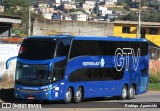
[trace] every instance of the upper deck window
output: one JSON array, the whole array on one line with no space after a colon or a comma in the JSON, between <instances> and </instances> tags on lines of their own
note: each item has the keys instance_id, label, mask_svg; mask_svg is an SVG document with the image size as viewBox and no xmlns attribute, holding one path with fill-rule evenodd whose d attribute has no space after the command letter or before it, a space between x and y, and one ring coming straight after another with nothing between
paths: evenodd
<instances>
[{"instance_id":1,"label":"upper deck window","mask_svg":"<svg viewBox=\"0 0 160 111\"><path fill-rule=\"evenodd\" d=\"M127 41L108 41L92 40L73 40L69 58L71 59L75 57L82 56L114 56L115 54L115 50L116 52L117 48L122 48L120 49L127 48L133 48L136 53L137 53L138 48L140 48L141 52L141 56L148 54L148 43L146 42Z\"/></svg>"},{"instance_id":2,"label":"upper deck window","mask_svg":"<svg viewBox=\"0 0 160 111\"><path fill-rule=\"evenodd\" d=\"M69 39L64 39L59 41L56 53L56 57L64 56L68 56L70 46L71 42L71 40Z\"/></svg>"},{"instance_id":3,"label":"upper deck window","mask_svg":"<svg viewBox=\"0 0 160 111\"><path fill-rule=\"evenodd\" d=\"M18 56L23 59L35 60L50 59L54 57L56 47L57 41L56 39L25 39L22 44L20 49L21 49Z\"/></svg>"}]
</instances>

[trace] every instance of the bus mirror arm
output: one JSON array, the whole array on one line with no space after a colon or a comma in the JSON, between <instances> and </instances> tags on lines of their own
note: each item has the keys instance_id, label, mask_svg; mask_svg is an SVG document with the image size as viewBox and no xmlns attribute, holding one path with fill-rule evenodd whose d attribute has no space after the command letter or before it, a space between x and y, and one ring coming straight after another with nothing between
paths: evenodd
<instances>
[{"instance_id":1,"label":"bus mirror arm","mask_svg":"<svg viewBox=\"0 0 160 111\"><path fill-rule=\"evenodd\" d=\"M9 58L6 62L6 69L9 69L9 65L12 60L17 58L17 56L16 56Z\"/></svg>"},{"instance_id":2,"label":"bus mirror arm","mask_svg":"<svg viewBox=\"0 0 160 111\"><path fill-rule=\"evenodd\" d=\"M48 65L48 70L51 71L52 67L54 62L52 61L50 61Z\"/></svg>"}]
</instances>

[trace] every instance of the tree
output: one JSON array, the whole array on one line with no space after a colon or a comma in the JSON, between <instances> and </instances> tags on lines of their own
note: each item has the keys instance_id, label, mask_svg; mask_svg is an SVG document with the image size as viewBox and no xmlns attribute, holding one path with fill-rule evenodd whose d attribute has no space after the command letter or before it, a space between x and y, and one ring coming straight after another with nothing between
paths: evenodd
<instances>
[{"instance_id":1,"label":"tree","mask_svg":"<svg viewBox=\"0 0 160 111\"><path fill-rule=\"evenodd\" d=\"M143 6L147 6L148 4L148 0L142 0L141 3L142 8Z\"/></svg>"},{"instance_id":2,"label":"tree","mask_svg":"<svg viewBox=\"0 0 160 111\"><path fill-rule=\"evenodd\" d=\"M28 32L28 28L27 25L28 27L29 12L29 7L33 4L33 0L2 0L1 2L1 6L2 4L5 8L4 15L14 16L16 15L17 17L21 17L22 23L22 25L20 25L24 27L22 27L13 27L13 33L17 33L18 32L19 34L27 36ZM32 19L34 17L42 17L41 15L33 14L31 14ZM27 26L25 27L23 26Z\"/></svg>"},{"instance_id":3,"label":"tree","mask_svg":"<svg viewBox=\"0 0 160 111\"><path fill-rule=\"evenodd\" d=\"M128 5L129 2L126 0L117 0L117 5L123 5L124 6Z\"/></svg>"},{"instance_id":4,"label":"tree","mask_svg":"<svg viewBox=\"0 0 160 111\"><path fill-rule=\"evenodd\" d=\"M150 7L154 8L155 10L159 10L160 8L160 3L158 2L152 2L151 4L150 2Z\"/></svg>"},{"instance_id":5,"label":"tree","mask_svg":"<svg viewBox=\"0 0 160 111\"><path fill-rule=\"evenodd\" d=\"M138 20L138 16L137 16L136 12L131 12L127 14L126 15L121 17L120 19L125 20L135 21Z\"/></svg>"}]
</instances>

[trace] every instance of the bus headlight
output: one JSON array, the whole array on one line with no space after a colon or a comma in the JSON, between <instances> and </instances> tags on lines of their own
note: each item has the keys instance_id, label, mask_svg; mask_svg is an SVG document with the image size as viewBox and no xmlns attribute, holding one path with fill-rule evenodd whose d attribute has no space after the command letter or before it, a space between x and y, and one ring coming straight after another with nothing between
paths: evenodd
<instances>
[{"instance_id":1,"label":"bus headlight","mask_svg":"<svg viewBox=\"0 0 160 111\"><path fill-rule=\"evenodd\" d=\"M57 85L54 86L50 88L44 89L43 91L45 92L53 89L56 88Z\"/></svg>"},{"instance_id":2,"label":"bus headlight","mask_svg":"<svg viewBox=\"0 0 160 111\"><path fill-rule=\"evenodd\" d=\"M15 87L15 90L20 90L20 88Z\"/></svg>"},{"instance_id":3,"label":"bus headlight","mask_svg":"<svg viewBox=\"0 0 160 111\"><path fill-rule=\"evenodd\" d=\"M49 93L45 93L46 97L50 96L49 95Z\"/></svg>"}]
</instances>

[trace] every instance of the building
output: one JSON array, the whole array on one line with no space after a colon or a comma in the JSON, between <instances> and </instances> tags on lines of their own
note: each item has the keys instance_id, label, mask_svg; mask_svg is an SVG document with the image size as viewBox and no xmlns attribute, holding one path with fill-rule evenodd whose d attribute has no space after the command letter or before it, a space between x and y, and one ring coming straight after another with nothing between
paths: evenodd
<instances>
[{"instance_id":1,"label":"building","mask_svg":"<svg viewBox=\"0 0 160 111\"><path fill-rule=\"evenodd\" d=\"M86 13L91 14L92 11L95 6L95 1L85 1L85 2L82 7L85 11Z\"/></svg>"},{"instance_id":2,"label":"building","mask_svg":"<svg viewBox=\"0 0 160 111\"><path fill-rule=\"evenodd\" d=\"M94 7L93 5L83 4L83 9L84 9L86 13L91 14L92 11Z\"/></svg>"},{"instance_id":3,"label":"building","mask_svg":"<svg viewBox=\"0 0 160 111\"><path fill-rule=\"evenodd\" d=\"M101 16L105 16L106 15L108 10L107 9L106 7L98 7L98 12Z\"/></svg>"},{"instance_id":4,"label":"building","mask_svg":"<svg viewBox=\"0 0 160 111\"><path fill-rule=\"evenodd\" d=\"M0 15L0 37L11 37L12 35L12 24L16 23L20 24L18 23L21 23L21 18L17 17L6 16Z\"/></svg>"},{"instance_id":5,"label":"building","mask_svg":"<svg viewBox=\"0 0 160 111\"><path fill-rule=\"evenodd\" d=\"M65 10L76 9L76 5L70 4L64 4L64 8Z\"/></svg>"},{"instance_id":6,"label":"building","mask_svg":"<svg viewBox=\"0 0 160 111\"><path fill-rule=\"evenodd\" d=\"M141 2L143 0L132 0L132 2Z\"/></svg>"},{"instance_id":7,"label":"building","mask_svg":"<svg viewBox=\"0 0 160 111\"><path fill-rule=\"evenodd\" d=\"M107 21L111 21L119 16L117 15L119 14L113 13L115 14L106 14L105 17L106 22Z\"/></svg>"},{"instance_id":8,"label":"building","mask_svg":"<svg viewBox=\"0 0 160 111\"><path fill-rule=\"evenodd\" d=\"M140 36L141 34L140 38L145 38L150 41L150 42L153 46L160 47L160 23L158 22L141 22L141 31ZM137 36L136 37L137 32L137 28L138 22L136 21L115 21L114 24L114 34L112 35L116 36L127 37L132 38L136 38Z\"/></svg>"},{"instance_id":9,"label":"building","mask_svg":"<svg viewBox=\"0 0 160 111\"><path fill-rule=\"evenodd\" d=\"M85 3L86 5L95 6L95 1L85 1Z\"/></svg>"},{"instance_id":10,"label":"building","mask_svg":"<svg viewBox=\"0 0 160 111\"><path fill-rule=\"evenodd\" d=\"M52 19L52 15L54 14L51 13L45 13L41 15L46 19Z\"/></svg>"},{"instance_id":11,"label":"building","mask_svg":"<svg viewBox=\"0 0 160 111\"><path fill-rule=\"evenodd\" d=\"M15 24L20 24L21 22L21 18L17 17L5 16L0 15L0 65L1 63L0 68L0 78L4 75L2 74L7 74L7 76L5 76L11 79L11 77L14 77L14 74L13 72L15 72L15 65L16 61L11 63L12 65L12 69L10 71L6 71L5 66L6 64L5 63L8 58L15 56L17 56L19 49L20 45L16 43L16 45L15 42L19 42L20 39L18 38L9 38L12 37L12 25ZM13 43L14 43L14 44L10 44ZM12 74L13 76L11 76Z\"/></svg>"},{"instance_id":12,"label":"building","mask_svg":"<svg viewBox=\"0 0 160 111\"><path fill-rule=\"evenodd\" d=\"M55 6L57 6L57 7L61 5L61 0L55 0Z\"/></svg>"},{"instance_id":13,"label":"building","mask_svg":"<svg viewBox=\"0 0 160 111\"><path fill-rule=\"evenodd\" d=\"M3 13L4 11L4 6L1 6L0 4L0 13Z\"/></svg>"},{"instance_id":14,"label":"building","mask_svg":"<svg viewBox=\"0 0 160 111\"><path fill-rule=\"evenodd\" d=\"M72 20L72 16L67 13L63 13L62 18L62 20Z\"/></svg>"},{"instance_id":15,"label":"building","mask_svg":"<svg viewBox=\"0 0 160 111\"><path fill-rule=\"evenodd\" d=\"M108 5L115 5L117 2L117 0L105 0L105 4Z\"/></svg>"},{"instance_id":16,"label":"building","mask_svg":"<svg viewBox=\"0 0 160 111\"><path fill-rule=\"evenodd\" d=\"M66 20L53 20L38 18L37 18L33 20L33 28L32 26L33 35L45 35L49 32L54 30L54 32L59 33L59 32L72 33L75 35L86 36L106 36L113 35L113 28L114 23L108 22L103 22L85 21Z\"/></svg>"},{"instance_id":17,"label":"building","mask_svg":"<svg viewBox=\"0 0 160 111\"><path fill-rule=\"evenodd\" d=\"M87 14L79 11L77 12L73 12L69 14L72 16L72 20L83 21L87 21L87 20L89 17Z\"/></svg>"}]
</instances>

